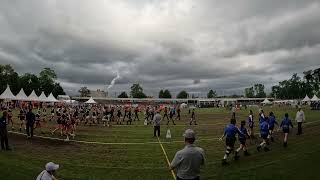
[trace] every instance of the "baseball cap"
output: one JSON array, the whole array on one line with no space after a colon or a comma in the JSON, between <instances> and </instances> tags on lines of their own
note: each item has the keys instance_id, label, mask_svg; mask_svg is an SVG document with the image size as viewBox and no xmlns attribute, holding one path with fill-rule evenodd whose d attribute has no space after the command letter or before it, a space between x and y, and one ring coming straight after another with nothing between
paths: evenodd
<instances>
[{"instance_id":1,"label":"baseball cap","mask_svg":"<svg viewBox=\"0 0 320 180\"><path fill-rule=\"evenodd\" d=\"M195 138L195 133L192 129L188 129L184 131L186 132L183 134L183 137L188 138L188 139Z\"/></svg>"},{"instance_id":2,"label":"baseball cap","mask_svg":"<svg viewBox=\"0 0 320 180\"><path fill-rule=\"evenodd\" d=\"M59 165L52 162L50 162L46 164L45 167L46 171L54 171L58 169L59 169Z\"/></svg>"}]
</instances>

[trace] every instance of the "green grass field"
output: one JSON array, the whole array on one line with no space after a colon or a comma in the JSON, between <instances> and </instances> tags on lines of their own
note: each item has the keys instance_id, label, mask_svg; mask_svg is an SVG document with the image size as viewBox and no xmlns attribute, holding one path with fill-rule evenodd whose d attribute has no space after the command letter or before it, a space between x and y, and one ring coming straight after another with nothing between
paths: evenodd
<instances>
[{"instance_id":1,"label":"green grass field","mask_svg":"<svg viewBox=\"0 0 320 180\"><path fill-rule=\"evenodd\" d=\"M60 164L60 168L57 172L57 178L62 180L89 179L135 179L152 180L161 179L165 180L173 178L169 170L164 155L157 139L153 137L153 126L143 126L143 121L139 121L130 126L113 126L109 128L100 126L79 126L75 140L82 142L66 142L35 137L31 140L27 140L26 136L9 133L9 142L13 151L0 151L0 179L34 179L43 169L44 164L50 161ZM221 136L224 126L229 122L230 112L223 109L196 109L196 115L199 125L190 127L188 123L187 112L183 112L182 120L177 122L177 126L169 126L172 134L172 139L165 139L167 127L163 121L161 129L161 140L170 160L174 157L175 152L184 147L182 134L186 128L193 128L197 134L196 144L205 150L206 163L201 172L201 179L243 179L247 180L252 179L282 179L286 180L319 179L317 173L319 169L320 155L320 111L305 110L307 121L304 125L304 135L296 136L296 126L289 136L289 143L286 149L282 147L282 134L279 132L275 134L275 142L271 146L271 151L258 153L253 142L248 141L249 151L252 155L248 157L241 156L240 160L235 162L230 157L231 165L226 167L220 165L225 149L224 143L216 139ZM297 109L289 108L264 107L265 112L274 111L278 122L287 111L293 120ZM44 123L45 134L41 136L60 138L58 134L53 136L49 133L54 127L54 123ZM241 120L247 120L248 109L237 112L238 125ZM255 114L256 130L258 109L253 109ZM36 135L41 135L38 131L34 131ZM18 129L17 123L14 129Z\"/></svg>"}]
</instances>

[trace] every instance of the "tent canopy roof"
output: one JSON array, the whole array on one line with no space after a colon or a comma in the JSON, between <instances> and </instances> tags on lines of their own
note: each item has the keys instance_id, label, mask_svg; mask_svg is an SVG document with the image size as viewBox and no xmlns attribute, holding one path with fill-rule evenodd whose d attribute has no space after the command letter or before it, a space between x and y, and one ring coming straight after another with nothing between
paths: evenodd
<instances>
[{"instance_id":1,"label":"tent canopy roof","mask_svg":"<svg viewBox=\"0 0 320 180\"><path fill-rule=\"evenodd\" d=\"M47 99L49 99L46 101L51 102L58 102L58 100L54 97L52 93L50 93L50 94Z\"/></svg>"},{"instance_id":2,"label":"tent canopy roof","mask_svg":"<svg viewBox=\"0 0 320 180\"><path fill-rule=\"evenodd\" d=\"M305 101L310 101L310 99L307 94L304 99L301 101L307 102Z\"/></svg>"},{"instance_id":3,"label":"tent canopy roof","mask_svg":"<svg viewBox=\"0 0 320 180\"><path fill-rule=\"evenodd\" d=\"M264 104L270 104L271 103L267 98L261 103Z\"/></svg>"},{"instance_id":4,"label":"tent canopy roof","mask_svg":"<svg viewBox=\"0 0 320 180\"><path fill-rule=\"evenodd\" d=\"M0 99L11 100L15 100L16 98L11 91L9 85L7 85L7 87L5 91L0 95Z\"/></svg>"},{"instance_id":5,"label":"tent canopy roof","mask_svg":"<svg viewBox=\"0 0 320 180\"><path fill-rule=\"evenodd\" d=\"M46 102L48 102L48 98L46 96L44 92L43 91L39 97L39 101Z\"/></svg>"},{"instance_id":6,"label":"tent canopy roof","mask_svg":"<svg viewBox=\"0 0 320 180\"><path fill-rule=\"evenodd\" d=\"M320 100L315 94L311 100L312 101L320 101Z\"/></svg>"},{"instance_id":7,"label":"tent canopy roof","mask_svg":"<svg viewBox=\"0 0 320 180\"><path fill-rule=\"evenodd\" d=\"M28 99L28 98L23 89L22 87L20 91L16 96L16 100L25 101L29 100Z\"/></svg>"},{"instance_id":8,"label":"tent canopy roof","mask_svg":"<svg viewBox=\"0 0 320 180\"><path fill-rule=\"evenodd\" d=\"M93 99L91 96L89 100L84 103L88 104L96 104L96 103Z\"/></svg>"},{"instance_id":9,"label":"tent canopy roof","mask_svg":"<svg viewBox=\"0 0 320 180\"><path fill-rule=\"evenodd\" d=\"M36 94L34 90L33 90L29 96L28 95L28 100L31 101L39 101L39 98Z\"/></svg>"}]
</instances>

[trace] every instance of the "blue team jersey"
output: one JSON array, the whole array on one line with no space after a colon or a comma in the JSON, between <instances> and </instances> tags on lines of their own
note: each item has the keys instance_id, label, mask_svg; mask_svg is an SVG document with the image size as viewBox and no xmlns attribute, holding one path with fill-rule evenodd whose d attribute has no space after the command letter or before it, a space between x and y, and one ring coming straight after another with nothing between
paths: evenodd
<instances>
[{"instance_id":1,"label":"blue team jersey","mask_svg":"<svg viewBox=\"0 0 320 180\"><path fill-rule=\"evenodd\" d=\"M266 121L262 121L261 123L260 121L260 134L265 135L269 133L269 125Z\"/></svg>"},{"instance_id":2,"label":"blue team jersey","mask_svg":"<svg viewBox=\"0 0 320 180\"><path fill-rule=\"evenodd\" d=\"M275 124L278 124L276 120L275 116L269 116L268 122L269 126L270 127L274 127Z\"/></svg>"},{"instance_id":3,"label":"blue team jersey","mask_svg":"<svg viewBox=\"0 0 320 180\"><path fill-rule=\"evenodd\" d=\"M239 129L241 133L238 134L238 138L241 139L246 139L246 136L249 136L247 132L247 129L244 127L240 127Z\"/></svg>"},{"instance_id":4,"label":"blue team jersey","mask_svg":"<svg viewBox=\"0 0 320 180\"><path fill-rule=\"evenodd\" d=\"M228 124L230 125L227 125L224 131L224 135L228 138L235 138L236 136L236 134L242 134L237 127L233 124Z\"/></svg>"},{"instance_id":5,"label":"blue team jersey","mask_svg":"<svg viewBox=\"0 0 320 180\"><path fill-rule=\"evenodd\" d=\"M285 129L289 129L289 126L293 127L291 120L288 118L284 118L282 121L280 126L281 128L287 130Z\"/></svg>"},{"instance_id":6,"label":"blue team jersey","mask_svg":"<svg viewBox=\"0 0 320 180\"><path fill-rule=\"evenodd\" d=\"M259 117L259 123L263 122L264 120L265 122L265 116L262 114L260 114Z\"/></svg>"}]
</instances>

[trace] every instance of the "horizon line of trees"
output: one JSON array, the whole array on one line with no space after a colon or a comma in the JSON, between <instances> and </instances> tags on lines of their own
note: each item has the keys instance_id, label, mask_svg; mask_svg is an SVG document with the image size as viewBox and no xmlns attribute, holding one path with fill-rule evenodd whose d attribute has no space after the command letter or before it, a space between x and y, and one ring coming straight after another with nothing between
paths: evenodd
<instances>
[{"instance_id":1,"label":"horizon line of trees","mask_svg":"<svg viewBox=\"0 0 320 180\"><path fill-rule=\"evenodd\" d=\"M37 95L40 95L42 91L44 92L47 97L51 92L56 98L59 95L65 95L65 93L59 82L56 82L57 76L54 70L53 70L49 68L45 68L37 75L31 73L27 73L20 75L13 69L11 65L4 65L0 64L0 94L4 92L8 84L14 96L15 95L17 95L21 89L22 87L27 96L29 96L33 90L34 90Z\"/></svg>"},{"instance_id":2,"label":"horizon line of trees","mask_svg":"<svg viewBox=\"0 0 320 180\"><path fill-rule=\"evenodd\" d=\"M255 84L254 86L246 88L244 90L245 97L252 98L252 97L263 98L268 97L272 97L276 99L301 99L305 97L307 94L310 98L314 95L320 96L320 68L316 68L318 69L310 70L303 72L303 77L301 77L296 73L293 74L290 79L281 81L276 85L272 86L271 91L272 92L268 95L265 93L263 84Z\"/></svg>"}]
</instances>

